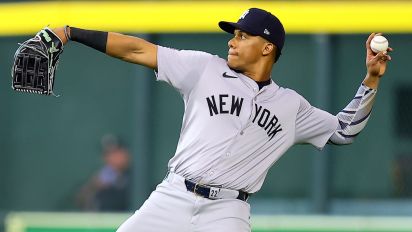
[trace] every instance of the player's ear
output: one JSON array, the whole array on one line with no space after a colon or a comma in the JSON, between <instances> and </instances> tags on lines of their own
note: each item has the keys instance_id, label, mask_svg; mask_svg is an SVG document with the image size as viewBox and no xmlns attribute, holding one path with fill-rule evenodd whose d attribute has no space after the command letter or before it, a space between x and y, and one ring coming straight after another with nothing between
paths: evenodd
<instances>
[{"instance_id":1,"label":"player's ear","mask_svg":"<svg viewBox=\"0 0 412 232\"><path fill-rule=\"evenodd\" d=\"M276 52L273 50L275 50L275 46L271 43L268 43L268 42L264 44L263 50L262 52L264 56L266 56L272 53L272 52Z\"/></svg>"}]
</instances>

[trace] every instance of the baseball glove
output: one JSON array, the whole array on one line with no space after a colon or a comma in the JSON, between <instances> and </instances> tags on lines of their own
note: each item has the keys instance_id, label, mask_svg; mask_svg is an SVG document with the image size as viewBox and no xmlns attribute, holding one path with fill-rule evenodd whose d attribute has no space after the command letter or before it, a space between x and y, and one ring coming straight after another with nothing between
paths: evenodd
<instances>
[{"instance_id":1,"label":"baseball glove","mask_svg":"<svg viewBox=\"0 0 412 232\"><path fill-rule=\"evenodd\" d=\"M11 72L12 78L12 87L14 90L40 94L49 95L51 94L55 96L53 92L55 73L58 63L60 54L63 52L63 43L57 35L50 29L46 27L36 34L36 36L18 45L21 45L17 50L14 57L14 61Z\"/></svg>"}]
</instances>

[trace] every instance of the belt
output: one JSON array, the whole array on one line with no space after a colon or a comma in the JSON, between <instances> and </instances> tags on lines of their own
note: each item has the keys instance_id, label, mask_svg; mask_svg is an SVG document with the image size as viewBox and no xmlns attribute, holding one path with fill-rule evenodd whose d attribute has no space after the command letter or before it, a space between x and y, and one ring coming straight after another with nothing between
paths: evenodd
<instances>
[{"instance_id":1,"label":"belt","mask_svg":"<svg viewBox=\"0 0 412 232\"><path fill-rule=\"evenodd\" d=\"M208 186L197 183L195 183L186 179L185 180L185 185L187 190L205 198L211 199L213 200L217 199L230 198L238 199L243 201L247 201L249 197L249 194L245 192L241 191L227 189ZM238 193L237 195L236 197L236 193Z\"/></svg>"}]
</instances>

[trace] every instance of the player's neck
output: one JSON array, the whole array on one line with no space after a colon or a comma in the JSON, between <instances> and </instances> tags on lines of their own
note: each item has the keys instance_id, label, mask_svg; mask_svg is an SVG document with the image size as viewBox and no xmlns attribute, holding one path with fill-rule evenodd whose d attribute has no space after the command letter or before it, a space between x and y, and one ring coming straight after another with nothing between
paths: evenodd
<instances>
[{"instance_id":1,"label":"player's neck","mask_svg":"<svg viewBox=\"0 0 412 232\"><path fill-rule=\"evenodd\" d=\"M255 65L249 69L244 71L243 74L247 76L257 82L263 82L269 80L271 75L272 65L273 67L272 63L269 67L269 65L261 64L262 65L257 64Z\"/></svg>"}]
</instances>

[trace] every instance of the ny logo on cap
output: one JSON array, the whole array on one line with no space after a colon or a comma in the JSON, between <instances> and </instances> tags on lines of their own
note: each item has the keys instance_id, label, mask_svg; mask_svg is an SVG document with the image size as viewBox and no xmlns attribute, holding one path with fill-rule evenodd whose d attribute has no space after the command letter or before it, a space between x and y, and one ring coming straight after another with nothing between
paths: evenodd
<instances>
[{"instance_id":1,"label":"ny logo on cap","mask_svg":"<svg viewBox=\"0 0 412 232\"><path fill-rule=\"evenodd\" d=\"M264 34L269 35L270 35L270 31L269 33L268 29L264 29Z\"/></svg>"},{"instance_id":2,"label":"ny logo on cap","mask_svg":"<svg viewBox=\"0 0 412 232\"><path fill-rule=\"evenodd\" d=\"M249 10L246 10L240 17L240 19L244 19L245 17L249 12Z\"/></svg>"}]
</instances>

